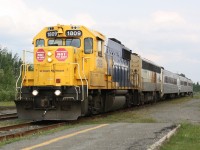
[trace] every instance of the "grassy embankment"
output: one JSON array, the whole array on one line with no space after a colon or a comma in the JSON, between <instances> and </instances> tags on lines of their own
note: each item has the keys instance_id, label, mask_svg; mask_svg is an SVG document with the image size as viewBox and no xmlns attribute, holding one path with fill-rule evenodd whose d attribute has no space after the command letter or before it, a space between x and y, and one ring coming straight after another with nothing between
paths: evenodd
<instances>
[{"instance_id":1,"label":"grassy embankment","mask_svg":"<svg viewBox=\"0 0 200 150\"><path fill-rule=\"evenodd\" d=\"M193 150L199 150L200 148L200 125L188 124L182 124L180 128L176 134L165 144L161 147L161 150Z\"/></svg>"},{"instance_id":2,"label":"grassy embankment","mask_svg":"<svg viewBox=\"0 0 200 150\"><path fill-rule=\"evenodd\" d=\"M0 101L0 107L14 107L15 105L14 101Z\"/></svg>"}]
</instances>

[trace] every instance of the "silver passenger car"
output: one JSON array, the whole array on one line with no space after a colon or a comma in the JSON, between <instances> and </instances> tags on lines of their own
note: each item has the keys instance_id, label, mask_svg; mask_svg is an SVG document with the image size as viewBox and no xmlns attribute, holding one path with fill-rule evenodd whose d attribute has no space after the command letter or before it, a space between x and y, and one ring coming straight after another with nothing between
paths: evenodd
<instances>
[{"instance_id":1,"label":"silver passenger car","mask_svg":"<svg viewBox=\"0 0 200 150\"><path fill-rule=\"evenodd\" d=\"M179 81L178 82L180 95L183 96L192 94L193 90L193 82L189 79L182 75L179 75Z\"/></svg>"},{"instance_id":2,"label":"silver passenger car","mask_svg":"<svg viewBox=\"0 0 200 150\"><path fill-rule=\"evenodd\" d=\"M169 97L175 97L179 95L179 75L175 73L169 72L171 71L165 70L163 67L161 71L162 76L161 87L161 96L162 98Z\"/></svg>"}]
</instances>

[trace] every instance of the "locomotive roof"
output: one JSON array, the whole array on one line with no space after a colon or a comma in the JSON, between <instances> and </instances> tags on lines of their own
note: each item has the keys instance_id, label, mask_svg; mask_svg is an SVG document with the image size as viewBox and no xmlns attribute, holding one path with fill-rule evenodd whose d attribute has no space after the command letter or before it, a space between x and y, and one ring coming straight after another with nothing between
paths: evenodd
<instances>
[{"instance_id":1,"label":"locomotive roof","mask_svg":"<svg viewBox=\"0 0 200 150\"><path fill-rule=\"evenodd\" d=\"M59 28L65 29L66 28L71 28L71 30L76 30L80 29L81 30L85 30L94 36L103 40L105 40L105 36L101 33L97 31L93 30L90 29L82 25L61 25L59 24L55 26L46 27L44 28L39 32L38 33L34 38L34 39L40 35L41 34L43 34L49 30L59 30Z\"/></svg>"}]
</instances>

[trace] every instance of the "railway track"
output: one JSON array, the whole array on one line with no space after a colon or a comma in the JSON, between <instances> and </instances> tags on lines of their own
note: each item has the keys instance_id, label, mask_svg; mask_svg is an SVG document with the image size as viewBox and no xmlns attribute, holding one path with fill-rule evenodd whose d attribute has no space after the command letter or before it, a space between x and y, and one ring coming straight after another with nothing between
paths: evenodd
<instances>
[{"instance_id":1,"label":"railway track","mask_svg":"<svg viewBox=\"0 0 200 150\"><path fill-rule=\"evenodd\" d=\"M10 114L6 114L0 115L0 121L5 120L14 119L18 118L17 113L14 113Z\"/></svg>"},{"instance_id":2,"label":"railway track","mask_svg":"<svg viewBox=\"0 0 200 150\"><path fill-rule=\"evenodd\" d=\"M41 132L41 131L45 131L56 128L62 126L67 124L65 123L72 124L77 124L81 123L85 121L92 120L98 118L102 118L108 115L119 113L116 111L112 112L109 112L102 114L92 116L88 117L79 117L79 119L78 120L63 122L54 122L42 121L30 122L19 124L9 126L1 127L0 130L0 141L6 141L13 138L21 137ZM0 120L6 120L6 118L11 117L16 117L17 119L16 113L14 113L12 114L0 115ZM126 110L121 110L121 112L126 111L130 111L130 109L124 109Z\"/></svg>"},{"instance_id":3,"label":"railway track","mask_svg":"<svg viewBox=\"0 0 200 150\"><path fill-rule=\"evenodd\" d=\"M0 128L0 141L3 141L18 137L22 137L28 135L36 133L43 131L45 131L56 128L62 126L66 125L66 123L69 124L73 125L78 124L83 122L101 118L103 118L109 115L113 115L117 113L121 113L129 111L137 110L145 108L152 107L152 105L148 105L143 105L139 107L134 107L123 109L116 111L109 112L92 116L84 117L79 117L79 119L78 120L63 122L51 122L45 121L29 122L21 124L14 125L3 127ZM162 103L163 101L162 102L158 102L158 103Z\"/></svg>"},{"instance_id":4,"label":"railway track","mask_svg":"<svg viewBox=\"0 0 200 150\"><path fill-rule=\"evenodd\" d=\"M19 124L3 127L0 128L0 141L5 141L14 138L21 137L32 134L56 128L62 126L66 124L66 122L48 122L42 121L39 121L35 122L30 122Z\"/></svg>"},{"instance_id":5,"label":"railway track","mask_svg":"<svg viewBox=\"0 0 200 150\"><path fill-rule=\"evenodd\" d=\"M81 117L77 120L70 121L64 122L66 121L61 122L43 121L36 121L19 124L9 126L1 127L0 128L0 142L2 141L6 141L10 139L17 138L33 134L38 133L42 131L46 131L52 129L59 128L57 127L63 126L67 124L71 124L72 125L78 124L86 121L96 119L94 118L99 118L104 117L110 114L114 113L115 112L111 112L103 114L102 114L89 117Z\"/></svg>"}]
</instances>

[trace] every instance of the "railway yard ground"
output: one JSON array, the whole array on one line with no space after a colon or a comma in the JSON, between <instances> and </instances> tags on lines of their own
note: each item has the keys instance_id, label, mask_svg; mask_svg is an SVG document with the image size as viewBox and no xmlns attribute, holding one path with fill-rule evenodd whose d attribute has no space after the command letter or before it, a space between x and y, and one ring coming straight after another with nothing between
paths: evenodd
<instances>
[{"instance_id":1,"label":"railway yard ground","mask_svg":"<svg viewBox=\"0 0 200 150\"><path fill-rule=\"evenodd\" d=\"M40 150L38 149L56 149L91 150L100 150L104 149L107 150L114 149L123 150L121 149L130 150L138 149L139 150L147 149L164 136L174 129L177 125L182 124L175 135L161 147L162 150L175 149L200 149L200 110L200 95L196 94L193 98L189 97L180 98L161 102L151 105L147 105L140 107L129 108L129 109L96 116L88 118L81 118L77 121L73 122L68 122L63 126L50 131L11 140L2 142L0 149L16 150L21 149L27 150L34 149ZM1 121L0 123L0 127L7 125L11 125L15 123L24 122L20 120L16 119L15 120ZM1 112L6 110L4 108ZM11 110L15 112L15 109Z\"/></svg>"},{"instance_id":2,"label":"railway yard ground","mask_svg":"<svg viewBox=\"0 0 200 150\"><path fill-rule=\"evenodd\" d=\"M0 102L0 115L14 113L16 113L16 110L15 105L13 101L2 101L4 102Z\"/></svg>"},{"instance_id":3,"label":"railway yard ground","mask_svg":"<svg viewBox=\"0 0 200 150\"><path fill-rule=\"evenodd\" d=\"M15 106L15 105L14 101L1 101L0 104L0 110L1 110L6 107L8 108L11 107L9 108L14 108Z\"/></svg>"}]
</instances>

